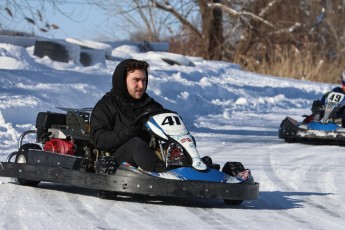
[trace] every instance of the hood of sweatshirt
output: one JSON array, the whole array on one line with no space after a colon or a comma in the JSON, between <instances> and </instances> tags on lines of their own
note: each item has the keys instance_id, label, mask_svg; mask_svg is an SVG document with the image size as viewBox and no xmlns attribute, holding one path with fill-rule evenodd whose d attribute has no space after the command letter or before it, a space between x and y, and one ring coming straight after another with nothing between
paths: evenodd
<instances>
[{"instance_id":1,"label":"hood of sweatshirt","mask_svg":"<svg viewBox=\"0 0 345 230\"><path fill-rule=\"evenodd\" d=\"M128 92L126 83L127 71L126 66L131 62L136 61L138 60L132 59L127 59L122 61L116 66L116 67L113 73L112 78L112 88L110 92L121 98L123 100L130 102L134 102L140 101L143 99L147 98L146 89L144 94L142 98L138 100L132 98ZM149 72L145 71L147 79L147 83L148 81L148 73Z\"/></svg>"}]
</instances>

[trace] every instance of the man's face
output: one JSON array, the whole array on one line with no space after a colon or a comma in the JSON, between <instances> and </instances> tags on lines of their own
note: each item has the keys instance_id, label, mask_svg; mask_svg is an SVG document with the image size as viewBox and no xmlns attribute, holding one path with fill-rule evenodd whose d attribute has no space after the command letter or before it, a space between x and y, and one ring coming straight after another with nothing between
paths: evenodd
<instances>
[{"instance_id":1,"label":"man's face","mask_svg":"<svg viewBox=\"0 0 345 230\"><path fill-rule=\"evenodd\" d=\"M147 81L146 75L144 70L139 69L131 72L128 72L127 75L126 81L127 89L130 95L133 99L140 99L143 95L145 92Z\"/></svg>"}]
</instances>

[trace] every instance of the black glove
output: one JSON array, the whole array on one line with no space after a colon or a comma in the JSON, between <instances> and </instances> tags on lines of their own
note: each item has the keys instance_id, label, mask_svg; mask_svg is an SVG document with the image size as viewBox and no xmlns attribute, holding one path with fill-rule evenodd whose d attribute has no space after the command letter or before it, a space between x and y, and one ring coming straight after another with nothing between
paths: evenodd
<instances>
[{"instance_id":1,"label":"black glove","mask_svg":"<svg viewBox=\"0 0 345 230\"><path fill-rule=\"evenodd\" d=\"M135 125L121 131L119 134L120 139L125 142L129 140L134 137L139 136L142 130L142 126L136 125Z\"/></svg>"}]
</instances>

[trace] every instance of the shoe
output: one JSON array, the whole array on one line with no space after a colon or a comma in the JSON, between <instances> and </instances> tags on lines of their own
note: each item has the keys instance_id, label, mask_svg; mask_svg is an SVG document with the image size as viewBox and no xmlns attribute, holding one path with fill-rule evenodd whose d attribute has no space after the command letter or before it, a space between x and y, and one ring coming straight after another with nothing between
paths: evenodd
<instances>
[{"instance_id":1,"label":"shoe","mask_svg":"<svg viewBox=\"0 0 345 230\"><path fill-rule=\"evenodd\" d=\"M241 172L245 171L246 170L241 162L227 162L223 167L222 172L223 172L231 176L236 176Z\"/></svg>"},{"instance_id":2,"label":"shoe","mask_svg":"<svg viewBox=\"0 0 345 230\"><path fill-rule=\"evenodd\" d=\"M220 165L218 164L213 163L212 158L208 156L205 156L200 159L208 166L208 167L219 171L220 169Z\"/></svg>"},{"instance_id":3,"label":"shoe","mask_svg":"<svg viewBox=\"0 0 345 230\"><path fill-rule=\"evenodd\" d=\"M213 162L212 161L211 157L207 156L205 156L200 159L207 165L212 165Z\"/></svg>"}]
</instances>

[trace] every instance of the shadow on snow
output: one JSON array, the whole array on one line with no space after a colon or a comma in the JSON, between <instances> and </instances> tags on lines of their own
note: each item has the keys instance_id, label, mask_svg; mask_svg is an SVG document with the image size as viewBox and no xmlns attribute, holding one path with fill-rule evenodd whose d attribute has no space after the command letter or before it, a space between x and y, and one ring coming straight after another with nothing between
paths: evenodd
<instances>
[{"instance_id":1,"label":"shadow on snow","mask_svg":"<svg viewBox=\"0 0 345 230\"><path fill-rule=\"evenodd\" d=\"M325 196L332 195L332 193L308 192L293 192L271 191L263 191L259 193L259 198L256 200L245 200L240 206L231 205L227 205L220 199L214 199L192 198L194 199L171 197L162 197L143 195L129 195L119 194L113 199L105 200L111 202L133 202L145 204L157 205L172 206L191 207L200 208L237 209L260 210L285 210L299 208L303 208L305 203L310 203L306 200L311 196ZM97 198L97 191L92 189L82 188L60 184L43 182L35 188L67 193ZM12 184L16 184L16 182L8 182Z\"/></svg>"}]
</instances>

